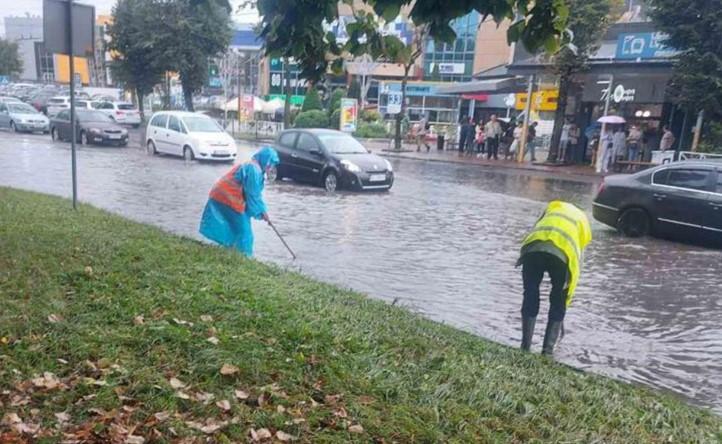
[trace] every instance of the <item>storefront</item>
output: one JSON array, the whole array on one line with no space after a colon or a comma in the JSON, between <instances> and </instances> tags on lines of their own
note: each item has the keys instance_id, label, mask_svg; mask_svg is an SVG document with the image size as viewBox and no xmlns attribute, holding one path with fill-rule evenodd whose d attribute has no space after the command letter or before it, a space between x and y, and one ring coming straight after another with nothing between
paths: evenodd
<instances>
[{"instance_id":1,"label":"storefront","mask_svg":"<svg viewBox=\"0 0 722 444\"><path fill-rule=\"evenodd\" d=\"M412 82L406 84L407 113L411 121L418 121L424 116L428 116L430 122L441 123L457 123L459 119L459 95L440 93L439 88L444 86L444 83L428 82ZM401 81L385 81L380 83L378 100L380 112L384 118L389 118L387 106L388 92L401 92Z\"/></svg>"}]
</instances>

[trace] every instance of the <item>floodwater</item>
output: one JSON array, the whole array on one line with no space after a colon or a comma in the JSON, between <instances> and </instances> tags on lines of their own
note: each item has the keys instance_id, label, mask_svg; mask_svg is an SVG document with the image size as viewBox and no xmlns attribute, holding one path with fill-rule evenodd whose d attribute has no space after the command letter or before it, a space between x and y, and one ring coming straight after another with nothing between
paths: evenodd
<instances>
[{"instance_id":1,"label":"floodwater","mask_svg":"<svg viewBox=\"0 0 722 444\"><path fill-rule=\"evenodd\" d=\"M365 293L375 298L392 301L432 318L510 346L517 346L520 336L521 277L515 266L520 241L550 199L560 198L576 203L590 212L596 184L561 180L528 171L497 171L469 166L407 160L392 160L398 178L390 193L361 194L349 193L326 194L323 190L290 182L271 184L266 192L271 218L300 258L293 263L272 230L261 224L255 225L257 257ZM557 349L556 358L575 367L677 393L688 400L722 411L722 252L653 239L629 240L594 222L594 241L587 250L581 283L566 320L566 336ZM148 155L140 148L79 147L80 200L155 226L198 239L197 225L211 185L229 166ZM47 136L0 134L0 184L65 196L71 195L69 144L53 144ZM533 349L540 349L546 317L540 314ZM239 150L245 157L254 147L244 144ZM549 307L544 300L542 314Z\"/></svg>"}]
</instances>

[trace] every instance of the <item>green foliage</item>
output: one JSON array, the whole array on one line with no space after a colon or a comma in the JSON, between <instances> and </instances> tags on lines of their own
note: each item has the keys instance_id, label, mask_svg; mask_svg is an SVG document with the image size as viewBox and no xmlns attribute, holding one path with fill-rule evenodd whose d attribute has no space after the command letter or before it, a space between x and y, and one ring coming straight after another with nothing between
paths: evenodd
<instances>
[{"instance_id":1,"label":"green foliage","mask_svg":"<svg viewBox=\"0 0 722 444\"><path fill-rule=\"evenodd\" d=\"M333 129L339 129L340 127L340 121L341 111L340 109L336 109L331 113L328 126Z\"/></svg>"},{"instance_id":2,"label":"green foliage","mask_svg":"<svg viewBox=\"0 0 722 444\"><path fill-rule=\"evenodd\" d=\"M323 107L318 91L315 87L311 87L306 93L302 107L302 111L321 110L323 109Z\"/></svg>"},{"instance_id":3,"label":"green foliage","mask_svg":"<svg viewBox=\"0 0 722 444\"><path fill-rule=\"evenodd\" d=\"M294 128L326 128L329 124L329 119L327 114L323 110L317 109L306 111L300 112L296 117L294 123Z\"/></svg>"},{"instance_id":4,"label":"green foliage","mask_svg":"<svg viewBox=\"0 0 722 444\"><path fill-rule=\"evenodd\" d=\"M331 23L338 19L338 0L299 1L257 0L257 6L261 19L261 35L265 40L267 53L274 56L293 57L300 64L303 78L319 80L327 73L330 64L338 68L342 62L341 53L357 56L367 53L377 59L386 54L393 54L400 60L410 60L411 53L397 37L381 35L379 22L374 15L366 13L362 8L356 8L355 22L347 25L348 41L343 44L324 31L324 23ZM505 20L516 21L508 36L510 41L520 41L533 52L541 48L555 49L561 41L569 11L563 0L552 0L531 2L527 0L488 0L466 1L427 0L416 2L410 12L410 19L417 26L427 29L431 37L438 41L451 42L456 36L450 24L453 20L475 11L500 23ZM372 6L376 15L389 21L399 14L400 8L408 5L409 0L363 0L367 5Z\"/></svg>"},{"instance_id":5,"label":"green foliage","mask_svg":"<svg viewBox=\"0 0 722 444\"><path fill-rule=\"evenodd\" d=\"M705 153L711 153L722 154L722 123L713 121L708 121L708 123L704 126L700 144L699 143L698 151Z\"/></svg>"},{"instance_id":6,"label":"green foliage","mask_svg":"<svg viewBox=\"0 0 722 444\"><path fill-rule=\"evenodd\" d=\"M722 2L718 0L652 0L651 15L659 30L669 35L665 44L681 52L676 63L674 75L670 83L669 91L684 108L691 111L705 109L708 118L715 120L722 118L722 46L719 41L722 34Z\"/></svg>"},{"instance_id":7,"label":"green foliage","mask_svg":"<svg viewBox=\"0 0 722 444\"><path fill-rule=\"evenodd\" d=\"M362 121L365 122L369 123L378 122L381 120L381 114L376 110L363 110L360 116Z\"/></svg>"},{"instance_id":8,"label":"green foliage","mask_svg":"<svg viewBox=\"0 0 722 444\"><path fill-rule=\"evenodd\" d=\"M346 93L347 92L343 89L340 88L333 91L330 101L329 106L329 114L333 114L336 111L340 109L341 99L345 97Z\"/></svg>"},{"instance_id":9,"label":"green foliage","mask_svg":"<svg viewBox=\"0 0 722 444\"><path fill-rule=\"evenodd\" d=\"M236 252L180 237L83 205L73 212L65 199L0 188L0 339L3 413L13 413L42 427L40 442L58 442L77 437L80 441L121 442L129 432L150 442L202 441L249 442L249 430L265 428L294 435L299 443L393 442L404 443L507 443L511 442L628 443L720 443L722 419L708 411L689 406L676 397L569 368L544 357L520 351L426 319L408 310L246 258ZM49 371L64 384L52 390L34 386L31 380ZM5 422L2 441L25 442L31 435L17 436ZM57 428L57 413L67 412L67 425ZM238 368L232 375L219 374L224 363ZM214 402L228 399L232 411L226 413ZM363 433L351 433L344 424L361 424ZM196 395L213 394L213 402L198 402ZM165 411L171 419L157 422L152 416ZM207 435L191 428L209 424ZM248 400L238 399L235 390L248 393ZM13 399L23 400L8 409Z\"/></svg>"},{"instance_id":10,"label":"green foliage","mask_svg":"<svg viewBox=\"0 0 722 444\"><path fill-rule=\"evenodd\" d=\"M12 77L18 75L22 72L22 61L19 54L18 43L0 38L0 75L8 76Z\"/></svg>"},{"instance_id":11,"label":"green foliage","mask_svg":"<svg viewBox=\"0 0 722 444\"><path fill-rule=\"evenodd\" d=\"M356 133L355 131L354 136L361 138L384 138L388 136L386 125L382 123L372 123L362 122L358 127Z\"/></svg>"}]
</instances>

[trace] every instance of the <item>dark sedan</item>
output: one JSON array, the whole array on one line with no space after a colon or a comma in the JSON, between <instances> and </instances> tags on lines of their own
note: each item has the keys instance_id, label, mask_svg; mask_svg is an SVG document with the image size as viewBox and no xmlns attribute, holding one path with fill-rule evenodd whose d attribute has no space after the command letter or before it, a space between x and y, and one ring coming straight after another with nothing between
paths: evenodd
<instances>
[{"instance_id":1,"label":"dark sedan","mask_svg":"<svg viewBox=\"0 0 722 444\"><path fill-rule=\"evenodd\" d=\"M387 190L392 187L394 179L393 169L390 163L378 155L372 154L352 136L339 131L324 129L294 129L282 132L277 139L276 146L281 161L277 169L277 179L289 178L322 186L328 191L334 191L338 188L346 188L356 190Z\"/></svg>"},{"instance_id":2,"label":"dark sedan","mask_svg":"<svg viewBox=\"0 0 722 444\"><path fill-rule=\"evenodd\" d=\"M616 175L605 178L593 203L593 215L596 220L618 229L622 234L632 237L637 237L651 234L656 236L686 241L722 244L722 162L704 161L684 161L667 164L632 175Z\"/></svg>"},{"instance_id":3,"label":"dark sedan","mask_svg":"<svg viewBox=\"0 0 722 444\"><path fill-rule=\"evenodd\" d=\"M75 136L77 141L83 144L108 144L124 146L128 144L128 131L114 122L110 117L99 111L78 109L76 112L77 120ZM50 120L50 131L53 140L70 140L71 135L70 110L63 110Z\"/></svg>"}]
</instances>

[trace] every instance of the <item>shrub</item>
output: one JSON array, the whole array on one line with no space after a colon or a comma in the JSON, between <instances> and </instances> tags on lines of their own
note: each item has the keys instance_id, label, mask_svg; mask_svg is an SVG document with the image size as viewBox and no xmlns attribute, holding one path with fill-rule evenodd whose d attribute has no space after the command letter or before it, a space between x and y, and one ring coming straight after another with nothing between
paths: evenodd
<instances>
[{"instance_id":1,"label":"shrub","mask_svg":"<svg viewBox=\"0 0 722 444\"><path fill-rule=\"evenodd\" d=\"M384 138L388 135L386 127L383 123L361 123L354 134L356 137L365 138Z\"/></svg>"},{"instance_id":2,"label":"shrub","mask_svg":"<svg viewBox=\"0 0 722 444\"><path fill-rule=\"evenodd\" d=\"M371 123L378 122L381 120L381 116L379 112L375 110L363 110L361 114L361 121Z\"/></svg>"},{"instance_id":3,"label":"shrub","mask_svg":"<svg viewBox=\"0 0 722 444\"><path fill-rule=\"evenodd\" d=\"M323 108L319 94L316 88L311 88L306 94L304 100L302 108L302 112L314 110L322 110Z\"/></svg>"},{"instance_id":4,"label":"shrub","mask_svg":"<svg viewBox=\"0 0 722 444\"><path fill-rule=\"evenodd\" d=\"M328 125L328 118L325 112L321 110L312 110L310 111L303 111L298 114L295 119L294 126L296 128L326 128Z\"/></svg>"},{"instance_id":5,"label":"shrub","mask_svg":"<svg viewBox=\"0 0 722 444\"><path fill-rule=\"evenodd\" d=\"M340 109L335 109L337 110L334 110L329 119L329 128L336 129L338 130L340 127L340 117L341 113Z\"/></svg>"},{"instance_id":6,"label":"shrub","mask_svg":"<svg viewBox=\"0 0 722 444\"><path fill-rule=\"evenodd\" d=\"M340 109L341 100L346 94L345 90L340 88L333 91L330 101L329 106L329 115L331 115L336 111Z\"/></svg>"}]
</instances>

